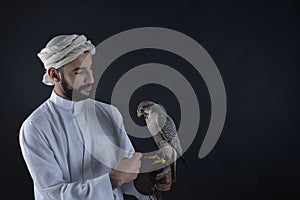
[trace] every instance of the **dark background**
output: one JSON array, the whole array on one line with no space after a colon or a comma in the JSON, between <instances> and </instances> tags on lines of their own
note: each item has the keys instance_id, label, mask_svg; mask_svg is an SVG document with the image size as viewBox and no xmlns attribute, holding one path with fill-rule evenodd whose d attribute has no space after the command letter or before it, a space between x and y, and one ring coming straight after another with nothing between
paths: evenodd
<instances>
[{"instance_id":1,"label":"dark background","mask_svg":"<svg viewBox=\"0 0 300 200\"><path fill-rule=\"evenodd\" d=\"M47 1L8 2L1 5L0 62L1 69L2 115L1 125L2 129L1 152L3 156L1 164L1 194L12 199L33 199L33 189L32 182L20 152L18 137L22 121L41 103L49 97L51 89L40 82L44 71L42 64L36 55L45 45L47 41L55 35L75 33L84 34L96 45L110 36L129 29L148 26L163 27L179 31L191 37L203 46L214 60L222 76L227 91L228 111L224 129L218 143L209 155L202 159L198 159L198 152L207 127L210 112L209 96L201 77L196 77L191 73L185 74L194 86L199 98L202 119L197 137L185 154L189 165L185 166L179 161L178 178L171 191L163 193L165 199L199 199L208 200L231 199L299 199L299 172L300 166L298 121L299 85L298 73L299 61L299 7L296 1L180 1L122 1L118 2L106 1ZM109 102L113 83L121 74L121 65L127 69L136 65L154 61L176 67L180 62L182 66L190 65L171 53L150 50L129 53L112 64L111 73L107 72L107 81L102 80L105 89L97 94L100 100ZM178 125L180 116L176 115L178 105L171 92L162 87L154 85L141 88L135 96L139 98L149 90L154 95L155 91L165 97L161 101L170 101L169 107L173 108L171 113ZM148 148L147 142L132 138L133 142L137 149L143 151L142 147Z\"/></svg>"}]
</instances>

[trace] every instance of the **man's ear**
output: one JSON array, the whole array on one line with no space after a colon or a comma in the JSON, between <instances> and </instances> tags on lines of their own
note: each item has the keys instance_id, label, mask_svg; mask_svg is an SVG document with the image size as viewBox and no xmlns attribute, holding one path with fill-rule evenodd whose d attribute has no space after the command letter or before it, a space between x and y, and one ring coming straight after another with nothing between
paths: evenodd
<instances>
[{"instance_id":1,"label":"man's ear","mask_svg":"<svg viewBox=\"0 0 300 200\"><path fill-rule=\"evenodd\" d=\"M60 74L58 70L52 67L48 69L48 74L51 79L55 82L59 82L61 79Z\"/></svg>"}]
</instances>

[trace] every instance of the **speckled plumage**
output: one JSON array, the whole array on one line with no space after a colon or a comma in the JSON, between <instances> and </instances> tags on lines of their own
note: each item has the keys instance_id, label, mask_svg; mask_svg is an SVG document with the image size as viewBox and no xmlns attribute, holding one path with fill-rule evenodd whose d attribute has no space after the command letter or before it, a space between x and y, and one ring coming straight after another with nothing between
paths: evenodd
<instances>
[{"instance_id":1,"label":"speckled plumage","mask_svg":"<svg viewBox=\"0 0 300 200\"><path fill-rule=\"evenodd\" d=\"M182 158L184 162L185 162L182 156L183 151L181 145L178 135L176 126L173 120L166 112L163 107L153 102L149 101L144 101L139 104L137 111L139 116L143 115L144 117L149 131L160 151L164 159L166 159L168 165L170 165L173 173L173 182L176 178L176 162L177 158Z\"/></svg>"}]
</instances>

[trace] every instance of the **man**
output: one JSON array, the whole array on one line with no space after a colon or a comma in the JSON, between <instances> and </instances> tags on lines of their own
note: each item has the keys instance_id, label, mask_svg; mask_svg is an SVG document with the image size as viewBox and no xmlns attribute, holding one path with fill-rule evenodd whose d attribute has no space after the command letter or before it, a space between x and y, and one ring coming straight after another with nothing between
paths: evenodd
<instances>
[{"instance_id":1,"label":"man","mask_svg":"<svg viewBox=\"0 0 300 200\"><path fill-rule=\"evenodd\" d=\"M62 35L54 37L38 55L44 65L46 71L43 77L43 83L54 86L51 96L30 115L23 123L20 130L20 144L23 156L34 183L34 193L35 199L65 199L69 200L78 199L104 200L113 199L119 200L123 198L123 193L133 195L139 199L149 199L148 192L154 185L144 185L148 176L139 175L142 153L136 153L125 131L121 114L114 106L90 99L94 79L92 68L92 56L95 52L95 46L83 35L71 34L73 35ZM165 170L151 178L157 181L154 187L160 190L169 190L171 186L171 179L170 170Z\"/></svg>"}]
</instances>

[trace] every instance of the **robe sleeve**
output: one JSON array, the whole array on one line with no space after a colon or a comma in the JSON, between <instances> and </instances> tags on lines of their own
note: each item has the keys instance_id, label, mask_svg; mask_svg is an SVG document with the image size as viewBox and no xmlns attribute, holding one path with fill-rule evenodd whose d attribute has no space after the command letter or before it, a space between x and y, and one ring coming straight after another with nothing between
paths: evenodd
<instances>
[{"instance_id":1,"label":"robe sleeve","mask_svg":"<svg viewBox=\"0 0 300 200\"><path fill-rule=\"evenodd\" d=\"M69 182L65 180L63 173L57 161L53 152L49 146L47 140L34 125L31 121L25 121L20 130L20 144L22 153L30 174L33 179L35 186L44 199L50 200L54 199L69 200L85 199L86 200L96 200L94 199L105 200L114 199L114 196L109 177L109 173L87 181L83 183L81 182Z\"/></svg>"},{"instance_id":2,"label":"robe sleeve","mask_svg":"<svg viewBox=\"0 0 300 200\"><path fill-rule=\"evenodd\" d=\"M121 114L117 108L113 106L113 113L115 124L117 127L118 134L120 138L122 147L129 152L133 152L135 151L133 146L126 132L125 127L123 121L122 115ZM130 182L125 184L121 185L123 193L134 196L138 199L141 200L149 200L149 196L144 195L139 192L135 187L133 181Z\"/></svg>"},{"instance_id":3,"label":"robe sleeve","mask_svg":"<svg viewBox=\"0 0 300 200\"><path fill-rule=\"evenodd\" d=\"M123 189L123 193L134 196L138 199L141 200L149 200L149 196L141 194L135 187L133 181L130 182L125 184L124 183L122 187Z\"/></svg>"}]
</instances>

